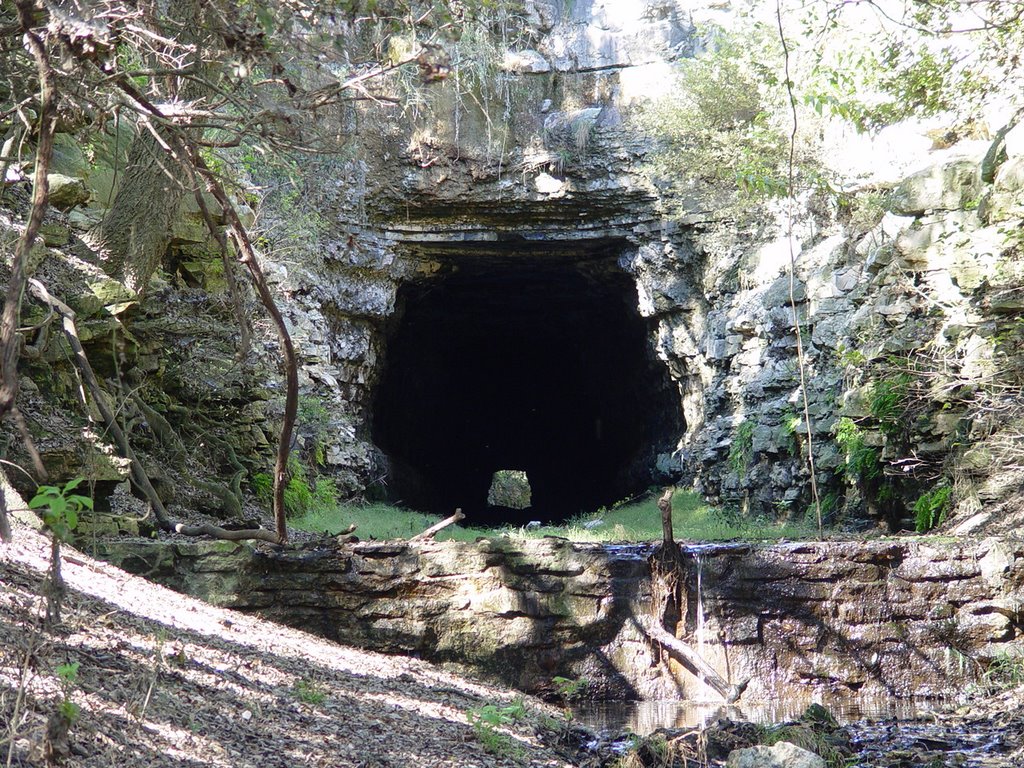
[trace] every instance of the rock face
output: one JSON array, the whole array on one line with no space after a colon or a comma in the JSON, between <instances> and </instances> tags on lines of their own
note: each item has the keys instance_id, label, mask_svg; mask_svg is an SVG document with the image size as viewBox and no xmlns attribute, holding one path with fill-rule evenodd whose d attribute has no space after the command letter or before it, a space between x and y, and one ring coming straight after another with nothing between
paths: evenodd
<instances>
[{"instance_id":1,"label":"rock face","mask_svg":"<svg viewBox=\"0 0 1024 768\"><path fill-rule=\"evenodd\" d=\"M683 482L717 503L750 515L797 518L818 510L826 522L865 523L865 515L895 530L959 513L972 530L996 528L1021 487L1022 369L1024 273L1019 258L1024 182L1018 135L1007 136L1006 160L982 174L988 142L966 142L931 153L899 183L859 190L850 201L810 199L789 238L779 204L761 200L740 216L710 190L696 190L672 216L645 166L654 145L632 119L638 102L671 89L673 63L702 49L701 25L728 15L719 2L565 3L529 0L479 55L479 70L465 64L465 79L416 91L416 108L403 113L360 103L339 133L352 137L345 153L304 164L304 196L266 204L260 225L291 233L264 265L299 352L302 399L297 446L305 464L331 477L344 497L366 492L446 515L461 506L473 523L563 519L632 497L656 483ZM187 455L184 442L211 448L204 471L220 477L178 495L191 506L238 509L258 492L282 409L275 341L259 331L249 350L238 349L219 253L202 229L198 211L185 208L176 224L166 266L175 290L152 290L143 303L89 283L73 298L91 352L126 379L126 391L147 382L128 415L141 448L165 465ZM69 175L72 212L46 235L51 248L95 222L114 182L62 143L59 170ZM495 471L525 471L534 506L522 518L486 507ZM168 493L189 483L184 476L159 483ZM196 402L213 412L194 430ZM63 479L89 471L84 460Z\"/></svg>"},{"instance_id":2,"label":"rock face","mask_svg":"<svg viewBox=\"0 0 1024 768\"><path fill-rule=\"evenodd\" d=\"M332 168L317 193L330 228L309 271L291 270L281 285L289 291L309 396L321 399L342 428L325 434L327 466L356 491L386 477L378 492L445 515L457 506L481 515L494 471L511 467L524 469L536 496L533 517L562 518L628 497L654 483L683 481L716 502L751 514L798 517L814 506L808 458L813 456L821 511L826 520L873 518L891 528L913 527L913 507L923 497L953 484L949 466L960 460L962 438L989 439L992 425L974 417L987 411L971 393L998 369L995 358L1015 356L1020 290L1012 233L1024 203L1013 156L986 185L980 176L985 143L969 142L934 154L897 186L863 190L851 222L809 211L791 241L770 203L747 225L720 214L711 198L697 196L683 214L667 220L659 192L643 173L651 142L630 126L631 105L671 81L670 63L701 48L696 23L716 18L713 6L686 15L678 3L634 4L613 14L602 4L530 2L521 41L503 60L503 119L497 122L443 88L427 92L416 124L384 119L382 133L363 137L360 158ZM957 482L960 511L972 513L1010 493L978 463ZM850 442L875 451L859 463ZM1006 455L1006 440L996 440L988 455ZM840 440L844 416L857 432Z\"/></svg>"},{"instance_id":3,"label":"rock face","mask_svg":"<svg viewBox=\"0 0 1024 768\"><path fill-rule=\"evenodd\" d=\"M123 567L220 605L250 611L348 644L463 665L529 692L551 692L552 677L586 678L592 695L619 698L704 698L710 694L687 668L660 660L637 618L651 615L650 547L580 545L557 539L518 542L488 538L475 543L359 544L349 548L276 553L225 542L100 542L98 554ZM750 678L745 700L799 692L892 697L943 696L969 682L990 661L1020 642L1019 606L1024 595L1024 542L991 539L960 543L908 540L861 543L815 543L684 548L686 611L676 633L733 683Z\"/></svg>"}]
</instances>

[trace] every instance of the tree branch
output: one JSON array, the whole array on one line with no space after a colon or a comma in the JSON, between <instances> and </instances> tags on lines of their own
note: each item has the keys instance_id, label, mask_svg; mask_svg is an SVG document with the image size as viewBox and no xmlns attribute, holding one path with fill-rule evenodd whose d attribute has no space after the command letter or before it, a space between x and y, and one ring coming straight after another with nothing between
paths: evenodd
<instances>
[{"instance_id":1,"label":"tree branch","mask_svg":"<svg viewBox=\"0 0 1024 768\"><path fill-rule=\"evenodd\" d=\"M433 539L435 535L443 529L464 519L465 515L460 508L457 508L454 514L419 533L408 540L411 542L419 542Z\"/></svg>"}]
</instances>

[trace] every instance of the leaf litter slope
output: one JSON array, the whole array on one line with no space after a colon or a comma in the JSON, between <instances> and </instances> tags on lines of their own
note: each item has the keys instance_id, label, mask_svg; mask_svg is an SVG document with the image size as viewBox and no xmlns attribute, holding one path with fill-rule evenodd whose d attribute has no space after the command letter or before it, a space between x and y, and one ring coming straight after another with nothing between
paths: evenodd
<instances>
[{"instance_id":1,"label":"leaf litter slope","mask_svg":"<svg viewBox=\"0 0 1024 768\"><path fill-rule=\"evenodd\" d=\"M420 661L359 651L253 617L213 607L128 574L70 549L64 563L67 592L64 623L52 635L40 631L43 602L37 595L47 567L48 541L36 532L20 528L13 543L0 546L0 765L6 765L11 742L13 765L38 765L47 719L66 697L81 709L70 730L64 766L328 766L370 768L409 766L568 766L572 764L539 742L529 725L512 725L511 732L520 762L486 753L466 721L465 711L488 703L507 704L513 697L508 691L474 683ZM79 663L72 681L59 679L58 667ZM25 701L19 703L18 687L25 690Z\"/></svg>"}]
</instances>

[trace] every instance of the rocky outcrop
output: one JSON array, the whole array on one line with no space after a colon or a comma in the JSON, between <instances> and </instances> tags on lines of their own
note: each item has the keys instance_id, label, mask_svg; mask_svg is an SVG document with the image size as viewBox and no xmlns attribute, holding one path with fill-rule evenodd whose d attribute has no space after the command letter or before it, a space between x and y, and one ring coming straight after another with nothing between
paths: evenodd
<instances>
[{"instance_id":1,"label":"rocky outcrop","mask_svg":"<svg viewBox=\"0 0 1024 768\"><path fill-rule=\"evenodd\" d=\"M369 543L340 548L277 552L224 542L100 542L97 554L123 567L221 605L259 614L345 643L462 665L527 691L550 692L552 677L587 678L591 696L706 699L704 684L675 661L663 663L640 625L652 611L649 546L580 545L559 539L524 541L485 538L475 543ZM734 682L751 679L745 696L755 698L807 692L890 697L941 696L965 684L1019 642L1022 627L1019 609L1024 592L1024 543L992 539L964 542L907 539L894 541L684 547L686 611L676 633L705 657L722 676Z\"/></svg>"}]
</instances>

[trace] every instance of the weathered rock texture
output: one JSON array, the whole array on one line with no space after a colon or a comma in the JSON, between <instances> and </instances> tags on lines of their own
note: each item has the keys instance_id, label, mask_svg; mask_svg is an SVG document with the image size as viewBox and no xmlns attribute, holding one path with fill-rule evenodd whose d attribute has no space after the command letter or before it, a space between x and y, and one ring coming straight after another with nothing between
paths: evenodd
<instances>
[{"instance_id":1,"label":"weathered rock texture","mask_svg":"<svg viewBox=\"0 0 1024 768\"><path fill-rule=\"evenodd\" d=\"M670 86L672 62L701 50L700 24L723 16L725 4L677 2L598 3L527 0L522 9L468 31L456 52L457 78L417 90L406 112L362 103L337 120L346 151L304 163L302 194L270 196L259 215L266 269L298 346L302 392L296 452L306 467L332 476L343 496L372 492L445 515L460 506L478 523L495 470L525 470L533 493L532 518L563 518L629 497L655 483L683 481L713 500L757 516L803 516L811 506L809 458L813 454L825 520L862 523L864 511L894 528L912 526L912 506L926 494L950 489L973 530L997 526L1021 488L1024 383L1020 225L1024 216L1024 162L1019 134L988 162L988 141L965 142L932 153L901 182L857 190L842 212L814 198L801 210L791 242L772 204L726 214L709 190L696 189L680 215L666 216L663 197L644 170L654 143L631 120L636 103ZM162 494L227 517L260 490L282 408L275 345L257 317L254 347L239 363L220 257L194 210L182 209L164 265L173 287L155 285L141 304L79 264L74 305L96 368L114 382L131 437L150 458ZM93 469L83 421L57 412L42 446L61 481L81 474L111 486L124 468ZM89 208L51 222L46 241L54 248L96 221L115 181L87 165L81 150L63 143L55 170L87 179ZM72 412L74 385L59 345L39 339L38 366L26 368L46 389L31 396L33 409L62 398ZM809 421L805 418L796 339L803 341ZM411 99L407 80L394 76L395 97ZM857 447L835 439L845 417Z\"/></svg>"},{"instance_id":2,"label":"weathered rock texture","mask_svg":"<svg viewBox=\"0 0 1024 768\"><path fill-rule=\"evenodd\" d=\"M526 691L550 692L553 676L587 677L593 696L705 699L710 693L686 668L662 663L637 620L651 614L650 547L581 545L557 539L518 542L492 538L475 543L361 544L346 548L277 553L229 543L170 542L100 543L99 556L220 605L251 611L346 643L464 665ZM1024 542L992 539L958 542L909 540L868 542L685 547L687 611L676 633L696 648L727 679L750 682L745 696L754 699L804 692L910 697L948 695L982 672L989 661L1019 645L1024 584ZM704 615L703 636L698 636L698 608Z\"/></svg>"}]
</instances>

